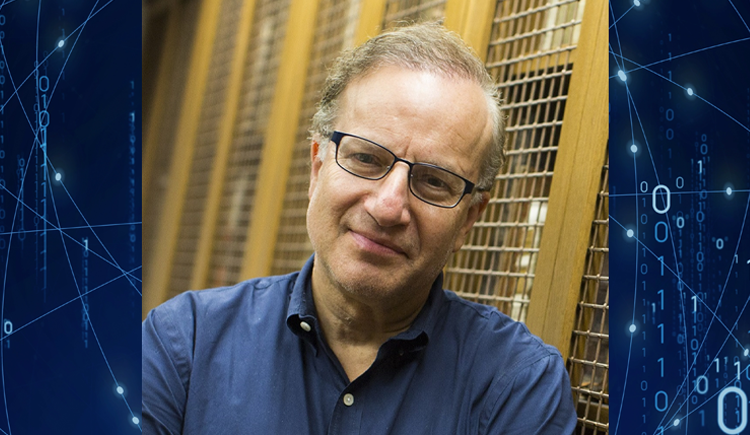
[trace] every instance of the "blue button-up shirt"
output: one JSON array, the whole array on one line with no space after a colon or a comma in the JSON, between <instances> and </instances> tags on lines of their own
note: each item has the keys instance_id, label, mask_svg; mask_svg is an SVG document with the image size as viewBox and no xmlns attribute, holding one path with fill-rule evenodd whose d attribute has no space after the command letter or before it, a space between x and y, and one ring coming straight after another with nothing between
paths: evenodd
<instances>
[{"instance_id":1,"label":"blue button-up shirt","mask_svg":"<svg viewBox=\"0 0 750 435\"><path fill-rule=\"evenodd\" d=\"M151 311L142 326L143 400L143 434L496 434L571 434L576 421L569 381L559 352L528 332L526 327L488 306L469 302L442 288L442 276L435 281L425 305L409 329L383 343L372 366L358 378L350 382L338 359L323 339L312 298L310 279L313 261L312 257L300 272L282 276L250 280L231 287L183 293Z\"/></svg>"}]
</instances>

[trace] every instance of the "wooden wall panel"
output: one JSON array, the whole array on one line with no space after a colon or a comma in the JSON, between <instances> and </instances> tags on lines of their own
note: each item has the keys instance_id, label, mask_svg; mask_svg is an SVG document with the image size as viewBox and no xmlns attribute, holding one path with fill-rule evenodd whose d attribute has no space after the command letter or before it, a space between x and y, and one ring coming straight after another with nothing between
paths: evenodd
<instances>
[{"instance_id":1,"label":"wooden wall panel","mask_svg":"<svg viewBox=\"0 0 750 435\"><path fill-rule=\"evenodd\" d=\"M525 320L531 295L545 220L570 80L573 69L572 57L576 47L575 30L580 25L578 1L506 0L497 3L487 54L487 68L498 84L507 118L507 161L495 181L487 210L470 234L463 249L454 255L446 269L446 286L467 299L493 305L517 320Z\"/></svg>"},{"instance_id":2,"label":"wooden wall panel","mask_svg":"<svg viewBox=\"0 0 750 435\"><path fill-rule=\"evenodd\" d=\"M307 71L303 104L296 126L296 140L285 195L279 230L273 257L271 274L284 274L299 270L312 253L306 227L306 212L308 204L308 192L310 173L310 151L309 128L327 73L327 69L343 48L352 47L361 4L359 0L322 0L316 21L316 25L310 63Z\"/></svg>"},{"instance_id":3,"label":"wooden wall panel","mask_svg":"<svg viewBox=\"0 0 750 435\"><path fill-rule=\"evenodd\" d=\"M388 0L386 4L385 12L381 28L386 29L406 24L417 21L443 21L445 17L445 12L446 0Z\"/></svg>"},{"instance_id":4,"label":"wooden wall panel","mask_svg":"<svg viewBox=\"0 0 750 435\"><path fill-rule=\"evenodd\" d=\"M238 113L227 164L209 263L207 287L233 284L241 280L240 276L249 226L254 205L258 173L260 169L262 151L275 88L282 46L286 36L289 13L290 0L257 0L252 29L250 51L247 55Z\"/></svg>"},{"instance_id":5,"label":"wooden wall panel","mask_svg":"<svg viewBox=\"0 0 750 435\"><path fill-rule=\"evenodd\" d=\"M179 229L173 263L171 267L168 298L190 289L191 278L195 264L199 237L205 209L213 164L218 142L218 132L221 121L225 113L225 104L230 68L236 40L239 12L242 7L242 0L223 0L218 18L217 32L210 55L207 82L196 133L194 154L190 167L182 214L179 223Z\"/></svg>"},{"instance_id":6,"label":"wooden wall panel","mask_svg":"<svg viewBox=\"0 0 750 435\"><path fill-rule=\"evenodd\" d=\"M174 110L182 105L188 73L188 68L200 4L199 0L190 0L176 5L163 13L167 15L164 46L160 58L147 57L143 59L143 63L158 63L155 76L145 76L144 81L151 77L155 94L151 99L148 109L148 118L144 115L144 146L142 164L142 247L144 284L148 279L153 269L154 257L158 234L158 223L163 210L171 168L172 155L175 145L174 133L179 119L179 110ZM161 297L155 295L154 302L148 302L149 294L153 290L144 286L144 308L154 306L161 301Z\"/></svg>"}]
</instances>

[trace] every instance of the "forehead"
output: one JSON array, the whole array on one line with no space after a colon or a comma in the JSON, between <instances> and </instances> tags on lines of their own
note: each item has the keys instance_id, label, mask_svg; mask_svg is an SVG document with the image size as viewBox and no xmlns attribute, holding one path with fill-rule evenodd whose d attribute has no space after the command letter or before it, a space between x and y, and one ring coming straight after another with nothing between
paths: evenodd
<instances>
[{"instance_id":1,"label":"forehead","mask_svg":"<svg viewBox=\"0 0 750 435\"><path fill-rule=\"evenodd\" d=\"M400 157L441 165L467 176L475 176L492 132L487 98L479 85L466 79L389 65L381 67L350 83L341 96L335 129L369 138L389 148Z\"/></svg>"}]
</instances>

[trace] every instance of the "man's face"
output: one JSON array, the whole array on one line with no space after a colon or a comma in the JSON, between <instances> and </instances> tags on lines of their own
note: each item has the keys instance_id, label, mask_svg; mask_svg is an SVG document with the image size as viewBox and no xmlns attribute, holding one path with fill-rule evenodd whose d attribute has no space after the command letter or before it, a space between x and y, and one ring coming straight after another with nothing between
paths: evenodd
<instances>
[{"instance_id":1,"label":"man's face","mask_svg":"<svg viewBox=\"0 0 750 435\"><path fill-rule=\"evenodd\" d=\"M313 144L307 227L316 255L313 274L324 281L340 288L364 302L384 301L395 304L425 297L432 283L452 252L460 248L468 232L486 205L486 194L483 202L473 205L469 194L453 209L435 207L416 198L409 190L408 165L397 162L385 178L378 180L362 179L343 170L335 161L335 144L329 143L323 156L318 144ZM393 66L385 66L349 84L341 96L335 129L369 139L391 150L396 156L414 162L430 163L445 168L474 182L478 179L480 163L491 134L491 123L484 94L478 84L462 79L448 78Z\"/></svg>"}]
</instances>

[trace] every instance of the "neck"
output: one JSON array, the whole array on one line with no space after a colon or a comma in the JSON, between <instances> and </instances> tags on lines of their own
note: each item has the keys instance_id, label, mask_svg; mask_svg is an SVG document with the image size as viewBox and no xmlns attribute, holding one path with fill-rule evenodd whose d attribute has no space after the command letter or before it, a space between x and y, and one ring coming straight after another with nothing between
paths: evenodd
<instances>
[{"instance_id":1,"label":"neck","mask_svg":"<svg viewBox=\"0 0 750 435\"><path fill-rule=\"evenodd\" d=\"M345 289L328 279L325 272L314 267L312 277L313 300L316 308L321 329L329 346L341 363L350 380L357 378L371 366L381 345L390 338L408 329L423 307L429 293L429 289L411 293L407 300L369 297L364 297L359 293L350 289Z\"/></svg>"}]
</instances>

